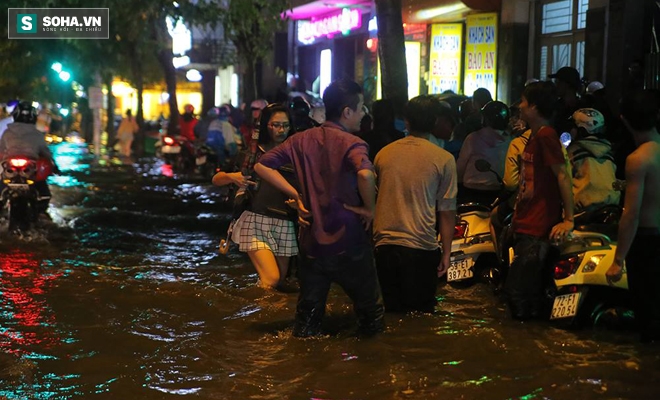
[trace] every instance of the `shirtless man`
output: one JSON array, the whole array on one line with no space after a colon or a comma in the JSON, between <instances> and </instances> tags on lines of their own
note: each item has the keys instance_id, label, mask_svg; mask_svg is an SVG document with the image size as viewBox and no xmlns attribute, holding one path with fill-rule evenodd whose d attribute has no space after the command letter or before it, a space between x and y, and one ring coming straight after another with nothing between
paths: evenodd
<instances>
[{"instance_id":1,"label":"shirtless man","mask_svg":"<svg viewBox=\"0 0 660 400\"><path fill-rule=\"evenodd\" d=\"M660 339L660 268L660 187L660 135L656 128L658 112L660 107L656 94L648 90L644 90L624 100L621 105L621 119L625 127L632 133L637 149L626 158L626 186L624 210L620 221L618 235L618 245L613 263L606 274L609 281L620 281L623 271L622 266L625 258L627 265L628 286L632 297L636 321L643 343Z\"/></svg>"}]
</instances>

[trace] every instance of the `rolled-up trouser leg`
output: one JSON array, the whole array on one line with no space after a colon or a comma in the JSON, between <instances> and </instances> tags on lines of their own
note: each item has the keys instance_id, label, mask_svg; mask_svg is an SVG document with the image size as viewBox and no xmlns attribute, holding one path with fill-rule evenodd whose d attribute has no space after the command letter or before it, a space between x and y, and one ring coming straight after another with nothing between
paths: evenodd
<instances>
[{"instance_id":1,"label":"rolled-up trouser leg","mask_svg":"<svg viewBox=\"0 0 660 400\"><path fill-rule=\"evenodd\" d=\"M300 257L301 265L299 271L299 278L300 292L297 305L293 335L297 337L306 337L320 334L321 330L321 324L325 311L327 297L331 284L331 280L324 270L323 265L323 259L314 259L303 256Z\"/></svg>"}]
</instances>

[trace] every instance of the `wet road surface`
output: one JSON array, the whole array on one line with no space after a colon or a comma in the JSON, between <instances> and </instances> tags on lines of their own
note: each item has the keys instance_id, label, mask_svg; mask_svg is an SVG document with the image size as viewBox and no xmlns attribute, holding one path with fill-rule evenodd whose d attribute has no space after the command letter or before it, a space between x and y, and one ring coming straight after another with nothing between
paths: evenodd
<instances>
[{"instance_id":1,"label":"wet road surface","mask_svg":"<svg viewBox=\"0 0 660 400\"><path fill-rule=\"evenodd\" d=\"M216 245L228 226L229 209L222 204L222 193L203 180L170 175L157 159L143 159L132 165L108 161L96 165L83 146L64 143L54 148L63 175L52 178L53 199L49 212L54 221L42 221L29 237L17 238L6 233L6 223L0 230L0 399L164 399L185 397L205 399L475 399L660 398L660 346L640 346L631 332L592 328L572 333L557 329L544 322L522 323L507 320L505 310L485 285L457 289L441 284L436 315L387 315L388 331L370 340L354 337L355 321L348 298L338 289L332 288L325 325L328 336L302 340L290 336L297 295L267 292L255 286L256 274L244 254L218 255Z\"/></svg>"}]
</instances>

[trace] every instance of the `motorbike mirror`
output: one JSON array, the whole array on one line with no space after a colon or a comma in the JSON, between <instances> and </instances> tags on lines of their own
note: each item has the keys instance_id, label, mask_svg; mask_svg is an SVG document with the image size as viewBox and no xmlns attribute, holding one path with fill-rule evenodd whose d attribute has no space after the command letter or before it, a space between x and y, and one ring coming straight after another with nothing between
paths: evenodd
<instances>
[{"instance_id":1,"label":"motorbike mirror","mask_svg":"<svg viewBox=\"0 0 660 400\"><path fill-rule=\"evenodd\" d=\"M487 172L491 170L491 165L487 160L483 159L480 159L476 160L475 165L476 169L481 172Z\"/></svg>"}]
</instances>

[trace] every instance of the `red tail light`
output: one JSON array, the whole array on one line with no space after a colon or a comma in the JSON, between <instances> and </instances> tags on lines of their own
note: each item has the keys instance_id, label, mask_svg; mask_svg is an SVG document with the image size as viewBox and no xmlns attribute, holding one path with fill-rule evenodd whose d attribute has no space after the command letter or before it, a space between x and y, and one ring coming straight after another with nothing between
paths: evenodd
<instances>
[{"instance_id":1,"label":"red tail light","mask_svg":"<svg viewBox=\"0 0 660 400\"><path fill-rule=\"evenodd\" d=\"M167 145L171 145L170 146L175 144L175 140L172 138L167 136L163 138L163 142Z\"/></svg>"},{"instance_id":2,"label":"red tail light","mask_svg":"<svg viewBox=\"0 0 660 400\"><path fill-rule=\"evenodd\" d=\"M563 279L575 273L579 266L581 261L581 257L577 256L573 256L569 258L561 260L556 263L554 267L554 279Z\"/></svg>"},{"instance_id":3,"label":"red tail light","mask_svg":"<svg viewBox=\"0 0 660 400\"><path fill-rule=\"evenodd\" d=\"M28 161L27 159L19 158L14 158L10 159L10 165L14 167L21 167L21 168L27 165Z\"/></svg>"},{"instance_id":4,"label":"red tail light","mask_svg":"<svg viewBox=\"0 0 660 400\"><path fill-rule=\"evenodd\" d=\"M455 225L453 238L456 239L464 238L467 232L468 224L466 221L461 221Z\"/></svg>"}]
</instances>

